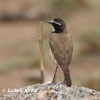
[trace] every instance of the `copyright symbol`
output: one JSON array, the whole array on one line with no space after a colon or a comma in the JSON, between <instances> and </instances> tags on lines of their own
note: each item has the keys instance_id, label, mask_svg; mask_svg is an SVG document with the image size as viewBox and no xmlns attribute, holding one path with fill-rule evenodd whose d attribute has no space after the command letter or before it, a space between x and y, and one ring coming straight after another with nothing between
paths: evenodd
<instances>
[{"instance_id":1,"label":"copyright symbol","mask_svg":"<svg viewBox=\"0 0 100 100\"><path fill-rule=\"evenodd\" d=\"M6 89L2 89L2 92L6 92Z\"/></svg>"}]
</instances>

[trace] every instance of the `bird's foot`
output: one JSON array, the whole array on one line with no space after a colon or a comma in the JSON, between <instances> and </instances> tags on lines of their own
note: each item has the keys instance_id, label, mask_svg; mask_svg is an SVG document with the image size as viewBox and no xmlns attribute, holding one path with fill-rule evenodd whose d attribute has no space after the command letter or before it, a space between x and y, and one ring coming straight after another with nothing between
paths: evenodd
<instances>
[{"instance_id":1,"label":"bird's foot","mask_svg":"<svg viewBox=\"0 0 100 100\"><path fill-rule=\"evenodd\" d=\"M54 84L56 84L56 79L53 79L51 83Z\"/></svg>"}]
</instances>

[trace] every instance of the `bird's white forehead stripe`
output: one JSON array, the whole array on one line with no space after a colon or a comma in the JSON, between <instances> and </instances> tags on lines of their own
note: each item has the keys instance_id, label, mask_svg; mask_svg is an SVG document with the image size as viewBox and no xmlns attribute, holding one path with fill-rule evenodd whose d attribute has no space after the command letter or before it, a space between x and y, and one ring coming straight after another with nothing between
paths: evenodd
<instances>
[{"instance_id":1,"label":"bird's white forehead stripe","mask_svg":"<svg viewBox=\"0 0 100 100\"><path fill-rule=\"evenodd\" d=\"M61 25L60 23L56 22L53 20L51 20L51 22L56 24Z\"/></svg>"}]
</instances>

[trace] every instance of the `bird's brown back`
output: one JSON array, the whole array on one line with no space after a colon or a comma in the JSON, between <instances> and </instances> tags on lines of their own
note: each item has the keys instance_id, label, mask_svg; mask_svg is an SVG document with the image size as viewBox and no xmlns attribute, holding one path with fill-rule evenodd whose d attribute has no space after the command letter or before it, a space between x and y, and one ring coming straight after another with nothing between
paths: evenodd
<instances>
[{"instance_id":1,"label":"bird's brown back","mask_svg":"<svg viewBox=\"0 0 100 100\"><path fill-rule=\"evenodd\" d=\"M60 66L62 69L63 70L65 70L67 67L71 62L72 54L73 50L73 46L71 37L69 33L56 34L55 32L55 34L51 33L50 36L50 40L49 41L50 47L54 57L55 58L57 62Z\"/></svg>"}]
</instances>

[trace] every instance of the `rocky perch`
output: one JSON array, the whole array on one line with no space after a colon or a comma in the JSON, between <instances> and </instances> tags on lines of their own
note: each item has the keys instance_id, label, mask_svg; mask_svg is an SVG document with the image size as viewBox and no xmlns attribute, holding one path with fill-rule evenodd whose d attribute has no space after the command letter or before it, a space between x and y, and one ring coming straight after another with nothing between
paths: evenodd
<instances>
[{"instance_id":1,"label":"rocky perch","mask_svg":"<svg viewBox=\"0 0 100 100\"><path fill-rule=\"evenodd\" d=\"M79 86L76 86L68 87L62 83L51 84L49 83L47 84L38 84L30 86L27 86L23 88L11 90L8 91L13 93L11 93L6 95L2 95L0 96L0 100L100 100L100 92L94 90Z\"/></svg>"}]
</instances>

